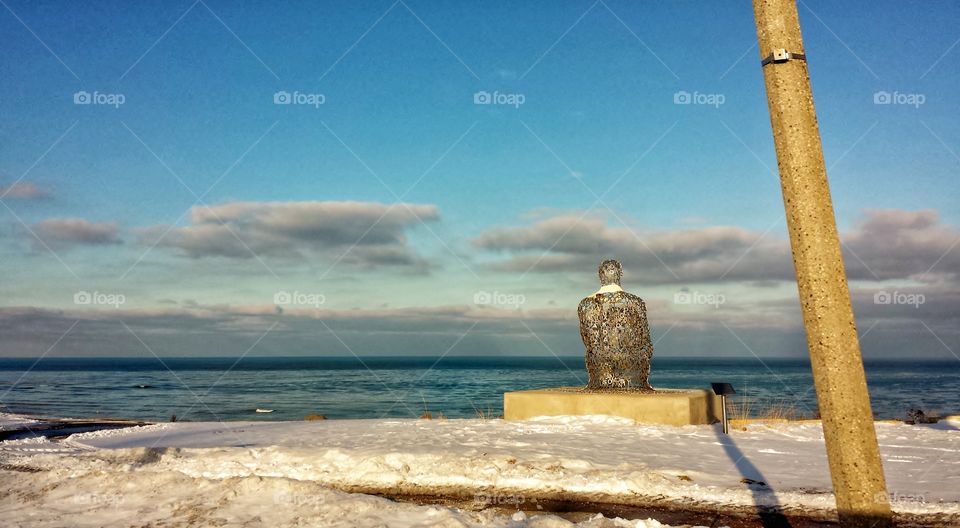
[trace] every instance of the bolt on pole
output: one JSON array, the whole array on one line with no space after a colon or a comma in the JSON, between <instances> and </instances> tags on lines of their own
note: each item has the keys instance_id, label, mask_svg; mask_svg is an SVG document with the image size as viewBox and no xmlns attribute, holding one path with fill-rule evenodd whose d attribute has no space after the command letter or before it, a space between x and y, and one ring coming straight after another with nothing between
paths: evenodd
<instances>
[{"instance_id":1,"label":"bolt on pole","mask_svg":"<svg viewBox=\"0 0 960 528\"><path fill-rule=\"evenodd\" d=\"M851 302L829 188L795 0L752 0L787 221L803 316L838 515L842 526L883 528L893 525Z\"/></svg>"}]
</instances>

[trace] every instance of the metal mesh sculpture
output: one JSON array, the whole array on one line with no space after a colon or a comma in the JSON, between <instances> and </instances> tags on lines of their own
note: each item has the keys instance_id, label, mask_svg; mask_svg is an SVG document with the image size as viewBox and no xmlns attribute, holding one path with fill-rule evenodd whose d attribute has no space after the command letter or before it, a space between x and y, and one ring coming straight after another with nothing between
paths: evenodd
<instances>
[{"instance_id":1,"label":"metal mesh sculpture","mask_svg":"<svg viewBox=\"0 0 960 528\"><path fill-rule=\"evenodd\" d=\"M645 391L654 391L648 381L653 348L650 337L645 305L642 299L621 289L619 285L623 269L617 260L606 260L599 266L600 290L580 302L578 309L581 336L586 349L585 358L588 375L587 390L609 390L613 389Z\"/></svg>"}]
</instances>

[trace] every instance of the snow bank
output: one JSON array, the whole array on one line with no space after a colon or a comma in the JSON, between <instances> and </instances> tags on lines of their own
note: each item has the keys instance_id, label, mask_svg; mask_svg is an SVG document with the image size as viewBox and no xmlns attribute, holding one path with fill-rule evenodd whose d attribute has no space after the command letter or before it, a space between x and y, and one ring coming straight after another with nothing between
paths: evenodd
<instances>
[{"instance_id":1,"label":"snow bank","mask_svg":"<svg viewBox=\"0 0 960 528\"><path fill-rule=\"evenodd\" d=\"M455 493L494 503L498 497L546 498L572 494L583 500L634 503L653 497L676 502L748 507L758 504L793 509L828 511L834 507L821 427L817 422L752 425L725 437L716 426L674 427L636 424L625 419L604 417L556 417L517 422L498 420L339 420L303 422L174 423L73 435L63 442L12 441L0 443L0 462L45 470L19 477L28 482L43 480L38 475L63 474L82 479L75 489L131 489L134 481L147 485L154 478L213 487L212 482L238 483L242 497L246 486L265 486L259 493L250 492L251 509L259 495L282 492L287 485L296 493L333 487L349 491L427 493ZM960 422L943 422L929 426L877 423L890 497L884 497L898 513L960 513ZM510 523L513 519L475 518L476 514L443 510L460 525ZM172 484L155 495L164 500L185 488ZM97 479L118 478L118 482L83 483Z\"/></svg>"},{"instance_id":2,"label":"snow bank","mask_svg":"<svg viewBox=\"0 0 960 528\"><path fill-rule=\"evenodd\" d=\"M335 491L315 483L283 478L246 477L221 480L189 477L179 472L100 471L78 474L63 470L53 470L49 473L27 474L16 471L11 479L5 479L6 490L0 492L4 523L8 526L54 527L151 526L196 526L345 527L356 528L389 526L394 528L433 527L563 528L577 526L584 528L632 527L637 528L670 528L652 519L629 521L599 516L576 525L552 515L527 516L522 511L510 516L491 511L471 512L451 508L398 503L373 496Z\"/></svg>"}]
</instances>

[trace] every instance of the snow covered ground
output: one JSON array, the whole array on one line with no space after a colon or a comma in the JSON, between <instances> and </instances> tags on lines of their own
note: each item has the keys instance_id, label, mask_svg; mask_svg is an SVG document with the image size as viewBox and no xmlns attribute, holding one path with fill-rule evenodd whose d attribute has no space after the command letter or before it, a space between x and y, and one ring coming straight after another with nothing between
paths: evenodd
<instances>
[{"instance_id":1,"label":"snow covered ground","mask_svg":"<svg viewBox=\"0 0 960 528\"><path fill-rule=\"evenodd\" d=\"M118 524L176 525L194 518L199 524L238 523L258 517L265 526L323 525L456 526L570 526L556 516L510 517L488 511L468 511L397 503L349 492L471 495L478 503L502 505L529 498L574 497L580 500L642 504L645 499L724 506L776 505L789 511L830 510L834 506L820 425L815 422L752 425L724 437L717 426L657 427L611 417L557 417L518 422L498 420L337 420L306 422L177 423L77 434L59 442L37 439L0 442L0 464L8 492L0 497L0 509L8 520L55 525L61 512L96 525L115 519ZM890 500L895 512L919 514L944 513L960 516L960 421L931 425L877 424L890 495L877 500ZM657 526L653 520L644 525L597 517L584 526Z\"/></svg>"},{"instance_id":2,"label":"snow covered ground","mask_svg":"<svg viewBox=\"0 0 960 528\"><path fill-rule=\"evenodd\" d=\"M475 512L437 506L423 506L399 503L368 495L335 491L315 483L285 478L244 477L221 480L189 477L177 472L96 471L79 475L56 471L50 476L3 479L10 495L0 499L2 526L57 527L149 526L154 527L181 526L349 527L443 527L562 528L577 526L584 528L632 527L639 528L670 528L652 519L632 521L605 518L601 515L576 525L552 515L527 517L522 511L508 516L491 511Z\"/></svg>"}]
</instances>

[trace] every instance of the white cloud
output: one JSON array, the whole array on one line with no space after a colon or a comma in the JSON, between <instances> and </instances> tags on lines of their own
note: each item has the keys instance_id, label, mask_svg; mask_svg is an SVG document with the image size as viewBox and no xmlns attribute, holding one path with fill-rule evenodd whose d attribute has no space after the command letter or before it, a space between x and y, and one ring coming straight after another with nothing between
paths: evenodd
<instances>
[{"instance_id":1,"label":"white cloud","mask_svg":"<svg viewBox=\"0 0 960 528\"><path fill-rule=\"evenodd\" d=\"M649 283L667 283L693 281L743 280L787 280L793 277L789 249L785 243L738 227L721 226L667 231L642 230L608 225L604 218L594 215L581 216L573 213L566 213L536 221L532 226L492 228L472 241L476 247L509 254L510 258L493 264L494 269L509 271L558 272L594 272L600 261L606 258L617 258L624 264L625 274L629 279Z\"/></svg>"},{"instance_id":2,"label":"white cloud","mask_svg":"<svg viewBox=\"0 0 960 528\"><path fill-rule=\"evenodd\" d=\"M491 228L472 241L479 248L506 254L507 258L491 264L494 269L519 272L592 272L604 258L618 258L623 262L626 277L651 284L730 281L794 281L795 277L789 245L785 237L786 226L764 233L731 226L722 226L669 230L651 230L612 226L601 216L563 213L533 221L532 225ZM960 266L960 230L956 226L940 224L937 212L932 210L910 211L886 209L864 211L862 220L852 232L842 234L848 277L857 280L908 279L926 281L955 280Z\"/></svg>"},{"instance_id":3,"label":"white cloud","mask_svg":"<svg viewBox=\"0 0 960 528\"><path fill-rule=\"evenodd\" d=\"M17 182L7 186L0 185L0 199L9 199L34 200L50 198L52 195L48 190L40 188L31 182Z\"/></svg>"},{"instance_id":4,"label":"white cloud","mask_svg":"<svg viewBox=\"0 0 960 528\"><path fill-rule=\"evenodd\" d=\"M323 257L334 259L347 252L343 262L363 266L425 266L423 261L409 246L405 232L420 223L440 219L437 206L420 204L385 204L369 202L331 201L303 201L299 202L234 202L208 207L195 205L190 214L191 225L182 227L160 225L137 230L142 243L175 250L190 258L221 257L239 259L258 257L302 258Z\"/></svg>"},{"instance_id":5,"label":"white cloud","mask_svg":"<svg viewBox=\"0 0 960 528\"><path fill-rule=\"evenodd\" d=\"M50 218L33 225L32 229L48 246L63 247L78 245L108 245L121 243L119 236L119 229L116 223L96 223L80 218Z\"/></svg>"}]
</instances>

